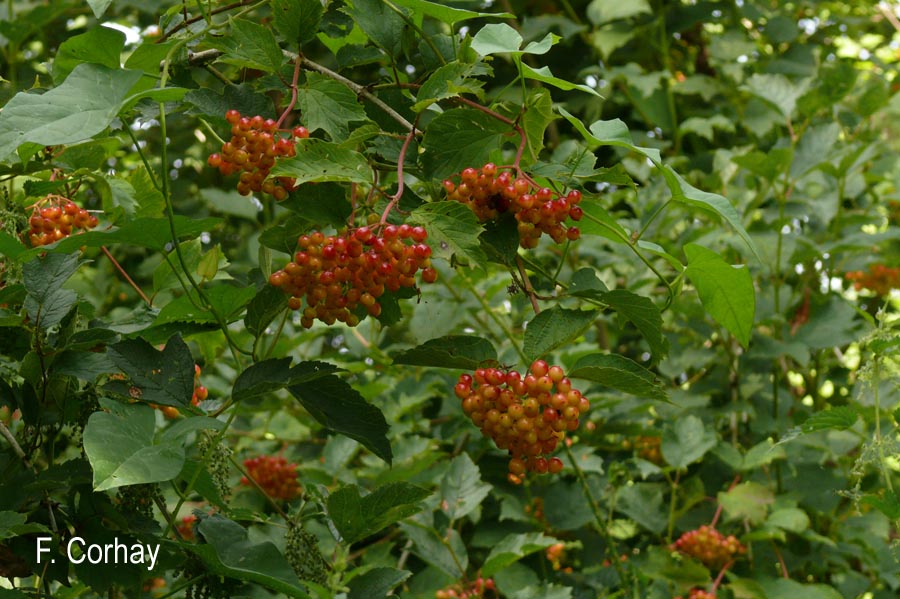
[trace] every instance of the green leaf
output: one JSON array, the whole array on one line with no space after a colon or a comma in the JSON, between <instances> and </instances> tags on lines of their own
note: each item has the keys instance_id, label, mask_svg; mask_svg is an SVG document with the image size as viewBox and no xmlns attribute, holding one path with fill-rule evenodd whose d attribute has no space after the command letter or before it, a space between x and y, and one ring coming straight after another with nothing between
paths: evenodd
<instances>
[{"instance_id":1,"label":"green leaf","mask_svg":"<svg viewBox=\"0 0 900 599\"><path fill-rule=\"evenodd\" d=\"M107 356L130 378L130 385L117 381L112 381L104 387L115 392L145 402L164 406L185 407L190 405L194 387L195 363L189 349L180 336L173 336L166 344L165 348L159 351L144 339L127 339L109 347ZM136 387L138 391L129 388Z\"/></svg>"},{"instance_id":2,"label":"green leaf","mask_svg":"<svg viewBox=\"0 0 900 599\"><path fill-rule=\"evenodd\" d=\"M599 301L608 290L607 286L599 279L596 272L593 268L586 267L580 269L573 274L567 293L571 296L576 297L595 299Z\"/></svg>"},{"instance_id":3,"label":"green leaf","mask_svg":"<svg viewBox=\"0 0 900 599\"><path fill-rule=\"evenodd\" d=\"M223 51L224 55L218 59L224 62L245 68L256 69L271 73L278 72L284 61L282 52L271 30L263 25L244 19L232 19L230 33L216 38L211 38L210 46Z\"/></svg>"},{"instance_id":4,"label":"green leaf","mask_svg":"<svg viewBox=\"0 0 900 599\"><path fill-rule=\"evenodd\" d=\"M271 0L271 8L273 15L272 22L277 30L291 43L302 43L312 40L318 31L320 22L324 13L324 9L320 0Z\"/></svg>"},{"instance_id":5,"label":"green leaf","mask_svg":"<svg viewBox=\"0 0 900 599\"><path fill-rule=\"evenodd\" d=\"M771 526L792 532L798 534L809 528L810 524L810 519L806 512L798 508L784 508L775 510L771 513L766 521L766 526ZM900 516L900 510L897 515Z\"/></svg>"},{"instance_id":6,"label":"green leaf","mask_svg":"<svg viewBox=\"0 0 900 599\"><path fill-rule=\"evenodd\" d=\"M577 378L591 381L640 397L644 397L661 401L667 401L666 392L653 373L626 357L616 354L591 354L578 360L572 370L568 373L570 378Z\"/></svg>"},{"instance_id":7,"label":"green leaf","mask_svg":"<svg viewBox=\"0 0 900 599\"><path fill-rule=\"evenodd\" d=\"M768 507L774 503L774 494L770 489L756 482L746 482L736 486L727 492L719 492L718 501L722 506L726 515L731 519L748 520L751 525L761 524L766 518Z\"/></svg>"},{"instance_id":8,"label":"green leaf","mask_svg":"<svg viewBox=\"0 0 900 599\"><path fill-rule=\"evenodd\" d=\"M506 12L498 13L490 12L492 13L477 12L449 6L424 0L392 0L395 5L402 6L411 9L416 14L426 15L439 20L451 26L463 21L481 17L502 18L514 19L515 15Z\"/></svg>"},{"instance_id":9,"label":"green leaf","mask_svg":"<svg viewBox=\"0 0 900 599\"><path fill-rule=\"evenodd\" d=\"M523 40L520 34L512 27L504 23L497 24L488 24L482 27L473 38L471 44L471 48L483 57L494 53L503 53L518 52Z\"/></svg>"},{"instance_id":10,"label":"green leaf","mask_svg":"<svg viewBox=\"0 0 900 599\"><path fill-rule=\"evenodd\" d=\"M387 4L377 0L354 0L350 14L361 30L368 35L374 43L383 49L394 59L398 58L402 48L402 42L406 28L403 18L391 9Z\"/></svg>"},{"instance_id":11,"label":"green leaf","mask_svg":"<svg viewBox=\"0 0 900 599\"><path fill-rule=\"evenodd\" d=\"M801 426L800 429L803 433L809 433L824 430L845 430L853 426L857 421L859 416L857 411L852 406L839 406L818 412L809 417Z\"/></svg>"},{"instance_id":12,"label":"green leaf","mask_svg":"<svg viewBox=\"0 0 900 599\"><path fill-rule=\"evenodd\" d=\"M454 255L457 261L474 266L484 264L487 259L478 240L482 230L474 214L468 207L458 202L448 200L444 201L427 203L414 210L407 219L409 223L421 225L428 231L429 243L433 249L435 256L450 261Z\"/></svg>"},{"instance_id":13,"label":"green leaf","mask_svg":"<svg viewBox=\"0 0 900 599\"><path fill-rule=\"evenodd\" d=\"M482 482L479 468L472 461L467 453L462 453L451 462L448 470L441 479L440 492L440 504L443 511L450 520L457 520L468 515L479 507L492 488L490 484Z\"/></svg>"},{"instance_id":14,"label":"green leaf","mask_svg":"<svg viewBox=\"0 0 900 599\"><path fill-rule=\"evenodd\" d=\"M303 598L308 597L289 563L274 544L270 541L252 542L248 536L247 529L217 513L201 519L196 529L209 545L189 544L189 550L200 556L214 574L251 582L255 582L275 591L283 593L290 597Z\"/></svg>"},{"instance_id":15,"label":"green leaf","mask_svg":"<svg viewBox=\"0 0 900 599\"><path fill-rule=\"evenodd\" d=\"M603 294L601 300L624 318L633 323L648 343L655 361L659 360L668 353L668 342L662 332L662 319L660 310L649 298L637 295L629 291L617 289Z\"/></svg>"},{"instance_id":16,"label":"green leaf","mask_svg":"<svg viewBox=\"0 0 900 599\"><path fill-rule=\"evenodd\" d=\"M48 533L51 531L45 526L38 523L26 523L27 518L26 514L10 511L0 511L0 541L22 535L44 532Z\"/></svg>"},{"instance_id":17,"label":"green leaf","mask_svg":"<svg viewBox=\"0 0 900 599\"><path fill-rule=\"evenodd\" d=\"M107 27L94 27L79 35L68 38L59 47L53 60L52 71L52 76L56 85L60 85L77 65L83 63L92 63L102 65L112 69L118 69L126 38L123 32Z\"/></svg>"},{"instance_id":18,"label":"green leaf","mask_svg":"<svg viewBox=\"0 0 900 599\"><path fill-rule=\"evenodd\" d=\"M73 291L61 287L79 267L78 255L50 254L35 258L23 266L23 281L27 293L24 306L30 318L45 330L59 323L66 315L77 300L78 295Z\"/></svg>"},{"instance_id":19,"label":"green leaf","mask_svg":"<svg viewBox=\"0 0 900 599\"><path fill-rule=\"evenodd\" d=\"M334 181L349 183L371 183L372 172L364 156L358 152L341 147L337 144L315 139L306 139L297 143L296 156L279 161L272 170L272 175L294 177L298 183Z\"/></svg>"},{"instance_id":20,"label":"green leaf","mask_svg":"<svg viewBox=\"0 0 900 599\"><path fill-rule=\"evenodd\" d=\"M459 172L468 167L484 164L489 158L491 153L499 149L512 129L507 125L479 111L465 108L447 110L431 120L422 141L422 147L426 150L421 159L426 172L432 179L442 179Z\"/></svg>"},{"instance_id":21,"label":"green leaf","mask_svg":"<svg viewBox=\"0 0 900 599\"><path fill-rule=\"evenodd\" d=\"M892 520L900 519L900 499L893 491L885 489L881 495L867 494L860 500L860 503L874 507L886 516ZM770 522L777 512L773 512L769 519ZM807 527L809 522L807 518Z\"/></svg>"},{"instance_id":22,"label":"green leaf","mask_svg":"<svg viewBox=\"0 0 900 599\"><path fill-rule=\"evenodd\" d=\"M473 78L479 74L484 74L484 66L455 61L451 61L437 69L421 86L416 95L417 103L411 108L416 112L420 112L437 101L458 96L462 93L479 94L484 83Z\"/></svg>"},{"instance_id":23,"label":"green leaf","mask_svg":"<svg viewBox=\"0 0 900 599\"><path fill-rule=\"evenodd\" d=\"M523 78L534 80L548 84L565 91L578 90L600 97L599 93L591 87L581 84L575 84L563 79L555 77L547 66L538 68L534 68L524 63L521 64Z\"/></svg>"},{"instance_id":24,"label":"green leaf","mask_svg":"<svg viewBox=\"0 0 900 599\"><path fill-rule=\"evenodd\" d=\"M96 19L100 19L103 15L113 0L86 0L91 9Z\"/></svg>"},{"instance_id":25,"label":"green leaf","mask_svg":"<svg viewBox=\"0 0 900 599\"><path fill-rule=\"evenodd\" d=\"M587 129L582 122L560 106L559 111L589 143L592 147L607 146L622 147L638 153L650 160L660 170L674 200L681 202L715 214L725 219L744 241L756 257L761 261L757 248L741 223L740 217L732 205L722 196L698 190L685 181L669 167L662 163L659 150L634 145L627 127L621 120L597 121Z\"/></svg>"},{"instance_id":26,"label":"green leaf","mask_svg":"<svg viewBox=\"0 0 900 599\"><path fill-rule=\"evenodd\" d=\"M516 219L508 213L495 220L485 223L483 232L479 237L480 244L489 260L510 267L515 267L520 241Z\"/></svg>"},{"instance_id":27,"label":"green leaf","mask_svg":"<svg viewBox=\"0 0 900 599\"><path fill-rule=\"evenodd\" d=\"M663 432L661 443L661 451L663 456L668 464L678 469L682 469L699 460L711 449L717 444L717 438L714 432L706 428L702 420L696 416L690 414L677 418L671 427L666 427Z\"/></svg>"},{"instance_id":28,"label":"green leaf","mask_svg":"<svg viewBox=\"0 0 900 599\"><path fill-rule=\"evenodd\" d=\"M622 488L617 496L616 509L630 518L646 529L656 534L660 533L665 529L667 521L666 516L666 511L663 507L663 485L656 483L636 483L632 485L627 485Z\"/></svg>"},{"instance_id":29,"label":"green leaf","mask_svg":"<svg viewBox=\"0 0 900 599\"><path fill-rule=\"evenodd\" d=\"M381 411L375 406L369 403L354 389L342 379L331 375L318 379L315 385L300 384L289 387L289 391L322 426L358 441L380 458L390 464L392 460L391 446L386 436L389 427Z\"/></svg>"},{"instance_id":30,"label":"green leaf","mask_svg":"<svg viewBox=\"0 0 900 599\"><path fill-rule=\"evenodd\" d=\"M206 296L212 306L227 324L239 319L244 307L254 298L255 290L252 286L240 288L229 284L222 284L205 289ZM192 297L185 295L180 297L164 306L154 322L154 326L175 322L214 323L218 321L212 311L203 308L199 308L194 304L201 302L192 289Z\"/></svg>"},{"instance_id":31,"label":"green leaf","mask_svg":"<svg viewBox=\"0 0 900 599\"><path fill-rule=\"evenodd\" d=\"M253 364L239 374L232 387L232 397L237 401L243 401L256 398L289 386L310 383L325 376L333 374L340 370L334 365L318 361L305 361L291 367L291 358L267 359Z\"/></svg>"},{"instance_id":32,"label":"green leaf","mask_svg":"<svg viewBox=\"0 0 900 599\"><path fill-rule=\"evenodd\" d=\"M528 163L532 163L537 160L541 151L544 147L544 137L547 127L557 118L553 111L553 102L549 90L541 87L530 92L526 102L525 111L521 119L521 125L526 134L528 145Z\"/></svg>"},{"instance_id":33,"label":"green leaf","mask_svg":"<svg viewBox=\"0 0 900 599\"><path fill-rule=\"evenodd\" d=\"M267 284L260 288L247 307L247 312L244 320L245 328L255 337L260 337L272 321L287 309L285 292L271 285Z\"/></svg>"},{"instance_id":34,"label":"green leaf","mask_svg":"<svg viewBox=\"0 0 900 599\"><path fill-rule=\"evenodd\" d=\"M715 252L695 244L685 244L684 250L689 262L685 272L697 290L700 299L709 315L727 329L746 347L750 341L755 313L755 295L752 278L746 266L735 267L728 264Z\"/></svg>"},{"instance_id":35,"label":"green leaf","mask_svg":"<svg viewBox=\"0 0 900 599\"><path fill-rule=\"evenodd\" d=\"M800 85L795 84L782 74L755 73L747 80L745 87L750 93L764 100L778 109L785 118L790 119L796 108L798 99L805 93L808 86L808 81Z\"/></svg>"},{"instance_id":36,"label":"green leaf","mask_svg":"<svg viewBox=\"0 0 900 599\"><path fill-rule=\"evenodd\" d=\"M346 599L382 599L391 594L391 590L407 580L413 573L389 567L376 567L350 580L347 584L349 591Z\"/></svg>"},{"instance_id":37,"label":"green leaf","mask_svg":"<svg viewBox=\"0 0 900 599\"><path fill-rule=\"evenodd\" d=\"M774 579L756 578L764 591L766 599L795 599L799 598L808 599L843 599L844 596L832 587L822 584L804 584L788 579L780 578Z\"/></svg>"},{"instance_id":38,"label":"green leaf","mask_svg":"<svg viewBox=\"0 0 900 599\"><path fill-rule=\"evenodd\" d=\"M423 560L455 579L465 575L465 571L468 565L468 552L458 532L454 529L448 529L445 534L440 534L430 523L426 526L414 519L400 524L400 528L404 533L414 544L413 552Z\"/></svg>"},{"instance_id":39,"label":"green leaf","mask_svg":"<svg viewBox=\"0 0 900 599\"><path fill-rule=\"evenodd\" d=\"M20 240L5 232L0 232L0 254L10 258L16 259L21 254L27 250Z\"/></svg>"},{"instance_id":40,"label":"green leaf","mask_svg":"<svg viewBox=\"0 0 900 599\"><path fill-rule=\"evenodd\" d=\"M652 14L652 9L646 0L630 0L626 3L619 0L592 0L587 9L587 16L590 21L596 25L601 25L615 20L626 19L645 14Z\"/></svg>"},{"instance_id":41,"label":"green leaf","mask_svg":"<svg viewBox=\"0 0 900 599\"><path fill-rule=\"evenodd\" d=\"M346 140L349 134L349 123L366 120L366 114L355 93L344 85L326 76L311 71L306 77L306 84L298 89L298 102L303 114L304 123L311 132L321 129L328 133L332 141L338 142Z\"/></svg>"},{"instance_id":42,"label":"green leaf","mask_svg":"<svg viewBox=\"0 0 900 599\"><path fill-rule=\"evenodd\" d=\"M630 238L628 233L607 211L598 201L586 198L580 205L586 217L578 224L583 236L588 235L599 235L615 243L623 243Z\"/></svg>"},{"instance_id":43,"label":"green leaf","mask_svg":"<svg viewBox=\"0 0 900 599\"><path fill-rule=\"evenodd\" d=\"M33 143L41 146L69 144L86 140L105 130L116 116L129 91L141 76L141 72L134 70L112 69L101 65L82 63L74 68L63 84L43 94L20 92L7 103L0 114L0 161L4 161L24 143Z\"/></svg>"},{"instance_id":44,"label":"green leaf","mask_svg":"<svg viewBox=\"0 0 900 599\"><path fill-rule=\"evenodd\" d=\"M481 573L484 577L490 577L501 570L525 557L548 547L557 542L554 538L545 536L541 533L526 533L522 534L510 534L493 547L485 560Z\"/></svg>"},{"instance_id":45,"label":"green leaf","mask_svg":"<svg viewBox=\"0 0 900 599\"><path fill-rule=\"evenodd\" d=\"M510 594L508 599L572 599L573 595L573 587L550 583L545 585L533 585L521 588Z\"/></svg>"},{"instance_id":46,"label":"green leaf","mask_svg":"<svg viewBox=\"0 0 900 599\"><path fill-rule=\"evenodd\" d=\"M430 491L405 482L397 482L382 486L362 498L359 489L356 485L343 486L329 495L327 502L328 515L341 535L343 543L348 546L422 510L421 501L430 495Z\"/></svg>"},{"instance_id":47,"label":"green leaf","mask_svg":"<svg viewBox=\"0 0 900 599\"><path fill-rule=\"evenodd\" d=\"M184 463L184 451L180 442L165 440L158 443L154 442L154 435L156 418L154 410L146 406L134 404L130 405L118 404L113 412L96 412L90 416L83 434L84 449L93 469L93 487L96 492L129 485L167 481L177 477Z\"/></svg>"},{"instance_id":48,"label":"green leaf","mask_svg":"<svg viewBox=\"0 0 900 599\"><path fill-rule=\"evenodd\" d=\"M579 337L598 315L596 311L575 310L562 308L558 305L537 314L528 324L524 336L523 350L530 360L534 360L541 357Z\"/></svg>"},{"instance_id":49,"label":"green leaf","mask_svg":"<svg viewBox=\"0 0 900 599\"><path fill-rule=\"evenodd\" d=\"M496 350L488 340L482 337L461 335L451 335L430 340L412 349L393 354L393 360L394 364L473 370L486 362L496 362L497 358Z\"/></svg>"}]
</instances>

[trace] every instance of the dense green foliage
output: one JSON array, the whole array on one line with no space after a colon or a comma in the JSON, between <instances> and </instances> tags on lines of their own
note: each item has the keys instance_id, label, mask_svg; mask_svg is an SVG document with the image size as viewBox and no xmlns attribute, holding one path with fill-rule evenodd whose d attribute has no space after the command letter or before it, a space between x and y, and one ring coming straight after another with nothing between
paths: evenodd
<instances>
[{"instance_id":1,"label":"dense green foliage","mask_svg":"<svg viewBox=\"0 0 900 599\"><path fill-rule=\"evenodd\" d=\"M888 599L900 594L897 327L900 213L895 66L900 56L900 19L887 3L741 0L506 0L499 2L400 0L131 1L9 0L0 7L0 256L0 597L433 597L725 599ZM92 564L67 550L76 538L93 561L86 544L160 547L152 563Z\"/></svg>"}]
</instances>

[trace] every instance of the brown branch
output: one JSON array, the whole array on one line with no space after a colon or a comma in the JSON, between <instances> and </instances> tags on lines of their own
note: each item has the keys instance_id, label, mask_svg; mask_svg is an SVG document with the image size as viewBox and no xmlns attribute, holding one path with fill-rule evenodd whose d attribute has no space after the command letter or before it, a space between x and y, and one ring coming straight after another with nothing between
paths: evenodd
<instances>
[{"instance_id":1,"label":"brown branch","mask_svg":"<svg viewBox=\"0 0 900 599\"><path fill-rule=\"evenodd\" d=\"M516 263L518 271L522 279L524 286L524 290L528 296L536 315L540 313L540 309L535 291L529 279L523 263L521 257L517 255L516 258Z\"/></svg>"},{"instance_id":2,"label":"brown branch","mask_svg":"<svg viewBox=\"0 0 900 599\"><path fill-rule=\"evenodd\" d=\"M161 36L155 43L161 43L165 41L172 35L194 23L198 22L204 19L204 15L197 15L197 16L186 19ZM219 7L210 11L210 16L252 4L258 0L240 0L240 1Z\"/></svg>"},{"instance_id":3,"label":"brown branch","mask_svg":"<svg viewBox=\"0 0 900 599\"><path fill-rule=\"evenodd\" d=\"M390 196L390 200L386 208L383 213L379 224L384 225L387 221L388 216L395 206L399 203L404 191L404 182L403 175L405 159L410 143L415 136L416 130L414 125L406 137L398 158L397 167L398 189L394 195Z\"/></svg>"}]
</instances>

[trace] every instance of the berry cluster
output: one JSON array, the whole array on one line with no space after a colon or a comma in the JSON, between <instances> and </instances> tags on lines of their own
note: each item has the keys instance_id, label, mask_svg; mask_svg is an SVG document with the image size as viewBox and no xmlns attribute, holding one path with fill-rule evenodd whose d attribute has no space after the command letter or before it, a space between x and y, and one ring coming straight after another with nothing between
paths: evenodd
<instances>
[{"instance_id":1,"label":"berry cluster","mask_svg":"<svg viewBox=\"0 0 900 599\"><path fill-rule=\"evenodd\" d=\"M35 204L29 222L29 237L32 247L38 247L51 244L67 237L77 230L86 230L95 228L98 224L98 218L63 196L49 195L47 197Z\"/></svg>"},{"instance_id":2,"label":"berry cluster","mask_svg":"<svg viewBox=\"0 0 900 599\"><path fill-rule=\"evenodd\" d=\"M845 278L853 283L856 290L868 289L876 295L881 297L888 295L892 289L900 288L900 268L893 267L889 267L883 264L875 264L870 265L868 273L861 271L853 271L845 273Z\"/></svg>"},{"instance_id":3,"label":"berry cluster","mask_svg":"<svg viewBox=\"0 0 900 599\"><path fill-rule=\"evenodd\" d=\"M568 240L577 240L580 236L579 228L573 226L567 227L563 222L570 218L575 221L582 219L583 211L578 205L581 200L581 193L575 189L563 197L547 188L537 188L530 179L522 177L515 178L510 171L500 171L496 165L489 163L479 169L467 168L459 174L460 184L448 179L442 182L449 198L469 206L480 222L492 221L507 213L512 213L517 221L521 247L528 249L536 247L542 234L548 234L557 244Z\"/></svg>"},{"instance_id":4,"label":"berry cluster","mask_svg":"<svg viewBox=\"0 0 900 599\"><path fill-rule=\"evenodd\" d=\"M290 157L296 154L294 139L309 138L309 132L305 127L299 126L290 131L290 136L284 137L280 136L276 121L259 116L247 117L232 109L226 113L225 118L232 125L230 141L224 144L220 153L211 154L208 158L209 167L217 168L225 176L241 172L237 190L241 195L249 195L254 192L261 192L272 196L278 201L283 201L294 188L295 179L287 177L269 179L269 173L277 157Z\"/></svg>"},{"instance_id":5,"label":"berry cluster","mask_svg":"<svg viewBox=\"0 0 900 599\"><path fill-rule=\"evenodd\" d=\"M554 571L562 571L570 574L573 570L570 566L563 567L562 563L565 558L565 545L562 543L556 543L546 548L545 553L546 558L550 563Z\"/></svg>"},{"instance_id":6,"label":"berry cluster","mask_svg":"<svg viewBox=\"0 0 900 599\"><path fill-rule=\"evenodd\" d=\"M486 579L479 576L476 579L470 582L455 584L440 590L435 593L435 599L480 599L484 597L486 592L491 592L493 596L497 596L496 586L494 581L491 577Z\"/></svg>"},{"instance_id":7,"label":"berry cluster","mask_svg":"<svg viewBox=\"0 0 900 599\"><path fill-rule=\"evenodd\" d=\"M402 288L416 288L416 272L421 270L421 280L426 283L434 283L438 272L430 264L431 248L424 243L428 235L423 227L405 225L385 225L378 235L368 226L326 237L319 231L298 238L299 248L291 262L270 276L269 282L289 294L288 306L294 310L300 310L305 297L306 308L302 311L301 326L310 329L315 318L329 325L339 321L354 327L361 321L356 309L361 306L369 316L380 316L382 307L377 300L387 291L395 292Z\"/></svg>"},{"instance_id":8,"label":"berry cluster","mask_svg":"<svg viewBox=\"0 0 900 599\"><path fill-rule=\"evenodd\" d=\"M544 456L554 451L560 440L564 439L566 432L578 429L580 416L589 410L590 404L565 376L562 367L549 365L543 360L537 360L530 366L530 372L524 376L514 371L506 372L493 368L475 370L474 376L461 374L454 392L462 401L462 410L484 434L492 438L500 449L508 450L512 457L509 463L509 481L518 485L527 471L539 473L559 473L563 467L562 461L555 457L548 459Z\"/></svg>"},{"instance_id":9,"label":"berry cluster","mask_svg":"<svg viewBox=\"0 0 900 599\"><path fill-rule=\"evenodd\" d=\"M707 525L703 525L696 529L685 533L671 545L671 549L679 551L696 559L708 567L719 568L732 561L736 556L745 552L746 548L732 535L726 537L713 527Z\"/></svg>"},{"instance_id":10,"label":"berry cluster","mask_svg":"<svg viewBox=\"0 0 900 599\"><path fill-rule=\"evenodd\" d=\"M260 456L255 458L249 458L242 462L249 475L265 492L268 496L274 499L292 500L301 494L301 488L297 481L296 464L287 462L286 458L279 456ZM253 485L246 476L241 478L241 484L247 486Z\"/></svg>"},{"instance_id":11,"label":"berry cluster","mask_svg":"<svg viewBox=\"0 0 900 599\"><path fill-rule=\"evenodd\" d=\"M699 588L695 588L691 590L687 599L716 599L715 593L711 593ZM682 597L680 596L675 599L682 599Z\"/></svg>"},{"instance_id":12,"label":"berry cluster","mask_svg":"<svg viewBox=\"0 0 900 599\"><path fill-rule=\"evenodd\" d=\"M194 541L196 537L194 529L198 518L192 514L182 518L180 522L175 526L181 538L186 541Z\"/></svg>"},{"instance_id":13,"label":"berry cluster","mask_svg":"<svg viewBox=\"0 0 900 599\"><path fill-rule=\"evenodd\" d=\"M661 437L649 435L640 435L632 439L627 439L622 442L622 447L627 450L631 449L637 452L638 457L658 465L662 465L663 461L661 450Z\"/></svg>"}]
</instances>

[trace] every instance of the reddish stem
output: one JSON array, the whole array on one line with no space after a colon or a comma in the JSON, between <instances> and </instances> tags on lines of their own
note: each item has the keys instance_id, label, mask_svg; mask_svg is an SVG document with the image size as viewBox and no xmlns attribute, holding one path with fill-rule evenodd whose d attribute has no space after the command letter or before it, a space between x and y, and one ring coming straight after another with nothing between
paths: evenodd
<instances>
[{"instance_id":1,"label":"reddish stem","mask_svg":"<svg viewBox=\"0 0 900 599\"><path fill-rule=\"evenodd\" d=\"M389 214L400 200L404 191L404 180L403 175L405 159L410 143L415 136L416 128L415 123L407 136L401 149L398 159L397 170L398 188L395 194L390 196L390 200L380 219L379 225L384 225L387 221Z\"/></svg>"},{"instance_id":2,"label":"reddish stem","mask_svg":"<svg viewBox=\"0 0 900 599\"><path fill-rule=\"evenodd\" d=\"M774 541L772 542L773 549L779 562L780 567L782 572L782 577L786 579L790 578L785 562L781 553Z\"/></svg>"},{"instance_id":3,"label":"reddish stem","mask_svg":"<svg viewBox=\"0 0 900 599\"><path fill-rule=\"evenodd\" d=\"M283 112L276 123L276 127L279 129L289 113L293 110L298 98L298 90L297 86L299 78L300 68L302 60L299 54L295 60L295 65L291 85L290 83L291 95L291 99L288 105Z\"/></svg>"},{"instance_id":4,"label":"reddish stem","mask_svg":"<svg viewBox=\"0 0 900 599\"><path fill-rule=\"evenodd\" d=\"M520 143L512 166L517 172L518 176L524 176L520 166L520 162L525 148L527 145L527 136L523 128L518 124L518 120L513 120L506 117L489 108L463 97L460 96L455 99L466 105L482 112L492 117L513 127L520 136Z\"/></svg>"},{"instance_id":5,"label":"reddish stem","mask_svg":"<svg viewBox=\"0 0 900 599\"><path fill-rule=\"evenodd\" d=\"M146 303L148 306L153 305L151 301L144 293L141 289L131 278L128 274L118 262L111 254L105 246L101 246L102 251L123 277Z\"/></svg>"},{"instance_id":6,"label":"reddish stem","mask_svg":"<svg viewBox=\"0 0 900 599\"><path fill-rule=\"evenodd\" d=\"M721 503L719 504L710 525L711 528L715 529L718 521L721 515L723 507ZM728 488L729 493L739 482L742 476L737 475L732 482Z\"/></svg>"},{"instance_id":7,"label":"reddish stem","mask_svg":"<svg viewBox=\"0 0 900 599\"><path fill-rule=\"evenodd\" d=\"M724 565L714 582L712 587L711 592L714 593L720 585L728 569L732 566L734 562L730 561Z\"/></svg>"}]
</instances>

